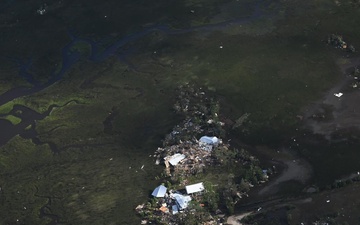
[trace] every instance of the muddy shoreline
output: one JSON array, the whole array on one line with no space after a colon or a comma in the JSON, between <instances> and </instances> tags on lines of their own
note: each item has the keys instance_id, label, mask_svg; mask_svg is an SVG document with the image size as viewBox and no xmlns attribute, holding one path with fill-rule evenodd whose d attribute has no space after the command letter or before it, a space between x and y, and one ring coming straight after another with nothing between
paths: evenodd
<instances>
[{"instance_id":1,"label":"muddy shoreline","mask_svg":"<svg viewBox=\"0 0 360 225\"><path fill-rule=\"evenodd\" d=\"M335 86L325 93L323 97L303 110L302 115L303 120L302 123L304 129L308 129L315 134L323 135L327 140L331 140L334 133L343 130L350 128L360 128L360 117L358 113L360 110L360 105L356 103L360 97L360 93L357 88L352 88L351 85L355 82L354 77L350 75L356 67L360 65L360 58L356 57L357 58L348 58L344 64L339 61L345 59L338 59L337 64L341 73L341 79ZM317 114L322 114L324 118L322 119L313 119ZM342 92L344 96L337 97L333 94ZM330 112L325 112L323 108L328 108Z\"/></svg>"},{"instance_id":2,"label":"muddy shoreline","mask_svg":"<svg viewBox=\"0 0 360 225\"><path fill-rule=\"evenodd\" d=\"M350 75L356 67L360 65L360 57L346 58L346 61L341 63L342 57L337 62L341 78L335 86L324 93L322 98L317 101L310 104L303 109L299 117L300 121L300 126L298 132L298 136L291 137L287 144L282 145L278 148L270 148L266 146L251 146L251 153L260 159L263 163L276 166L277 171L264 186L256 187L249 193L250 197L242 201L238 206L235 214L229 218L228 223L233 225L237 225L241 224L238 218L243 218L253 213L257 213L264 208L268 209L278 207L286 202L291 202L293 198L297 199L296 204L302 205L312 201L309 195L306 191L316 182L314 174L314 167L307 157L299 149L304 148L308 145L318 146L328 143L348 142L350 133L358 134L360 125L360 107L357 103L360 96L360 91L356 88L351 88L354 81L354 77ZM288 182L296 182L299 186L298 193L288 196L283 187ZM356 176L356 172L343 175L337 179L342 180ZM333 95L340 92L345 94L339 98ZM320 119L316 118L320 114L325 119ZM324 108L331 110L325 112Z\"/></svg>"}]
</instances>

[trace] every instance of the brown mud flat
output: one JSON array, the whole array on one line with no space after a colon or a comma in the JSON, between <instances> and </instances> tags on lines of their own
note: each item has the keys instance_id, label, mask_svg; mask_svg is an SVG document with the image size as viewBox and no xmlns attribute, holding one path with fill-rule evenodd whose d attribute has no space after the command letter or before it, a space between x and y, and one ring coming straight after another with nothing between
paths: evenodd
<instances>
[{"instance_id":1,"label":"brown mud flat","mask_svg":"<svg viewBox=\"0 0 360 225\"><path fill-rule=\"evenodd\" d=\"M255 152L255 155L261 159L267 161L266 164L273 165L275 169L276 173L270 176L270 181L262 186L256 187L251 194L252 195L251 199L256 199L260 201L264 199L274 198L275 196L278 197L282 195L281 191L282 187L285 183L293 181L298 183L305 187L309 182L313 173L311 165L303 158L290 149L283 147L279 149L271 149L265 146L257 146L250 152Z\"/></svg>"},{"instance_id":2,"label":"brown mud flat","mask_svg":"<svg viewBox=\"0 0 360 225\"><path fill-rule=\"evenodd\" d=\"M311 224L315 221L321 219L321 215L332 215L335 221L345 221L351 224L357 224L360 220L358 212L360 204L357 200L349 203L349 199L358 199L358 189L360 185L358 182L342 188L335 189L318 192L312 194L304 192L305 187L309 187L313 181L314 169L309 160L305 157L288 148L273 149L263 146L256 146L251 151L263 161L264 159L269 164L276 165L277 169L277 173L270 178L270 182L254 189L250 194L250 198L243 201L243 205L239 207L239 214L232 216L228 223L236 225L241 223L238 218L243 218L251 214L252 216L262 214L275 214L286 207L285 219L290 224ZM335 139L343 136L347 137L349 132L354 134L359 132L360 124L360 104L358 104L360 97L360 91L351 85L355 82L354 77L350 75L356 67L360 65L360 57L343 60L338 60L337 64L342 77L336 85L325 93L321 99L306 107L299 118L301 119L301 130L323 137L329 142L339 141ZM298 197L293 197L284 195L284 189L288 182L296 182L301 190ZM337 97L333 94L343 92L343 96ZM343 176L345 180L353 175L348 176ZM300 138L309 141L305 136Z\"/></svg>"},{"instance_id":3,"label":"brown mud flat","mask_svg":"<svg viewBox=\"0 0 360 225\"><path fill-rule=\"evenodd\" d=\"M292 225L299 224L307 225L314 224L358 224L360 220L359 212L360 202L360 192L359 194L360 183L356 183L340 188L324 191L319 193L309 194L300 198L285 199L280 201L274 201L273 204L259 206L258 209L250 209L240 214L229 217L228 224L235 225L244 225L249 223L239 221L247 216L253 217L252 222L258 221L258 224L270 224L268 223L264 223L264 220L279 222L273 224L288 224Z\"/></svg>"},{"instance_id":4,"label":"brown mud flat","mask_svg":"<svg viewBox=\"0 0 360 225\"><path fill-rule=\"evenodd\" d=\"M308 199L308 201L296 201L292 203L297 207L290 212L294 221L302 222L306 224L317 219L318 215L332 215L334 221L343 223L346 222L349 224L358 224L360 220L359 212L360 202L360 192L359 194L360 183L357 183L341 188L323 192L318 194L312 195Z\"/></svg>"},{"instance_id":5,"label":"brown mud flat","mask_svg":"<svg viewBox=\"0 0 360 225\"><path fill-rule=\"evenodd\" d=\"M310 165L305 160L301 159L296 159L298 160L292 160L284 161L284 163L286 167L282 173L276 178L271 182L260 190L258 193L259 196L266 196L266 195L270 196L274 194L280 190L279 185L286 182L291 181L295 181L299 182L304 185L310 179L312 170L311 169Z\"/></svg>"},{"instance_id":6,"label":"brown mud flat","mask_svg":"<svg viewBox=\"0 0 360 225\"><path fill-rule=\"evenodd\" d=\"M352 128L360 129L360 104L358 104L360 97L360 91L356 88L352 88L351 86L355 79L349 74L354 71L355 67L360 65L360 58L353 58L351 59L347 59L345 63L340 63L339 59L337 65L343 76L340 82L328 91L323 98L307 107L304 111L302 116L304 127L311 130L315 134L321 134L329 140L331 139L331 135L341 130ZM344 96L337 97L333 94L342 92ZM323 119L313 119L316 117L320 117ZM326 112L326 108L331 111Z\"/></svg>"},{"instance_id":7,"label":"brown mud flat","mask_svg":"<svg viewBox=\"0 0 360 225\"><path fill-rule=\"evenodd\" d=\"M251 212L247 212L239 215L235 215L228 217L227 222L227 224L234 225L242 225L244 224L240 222L242 219L251 214Z\"/></svg>"}]
</instances>

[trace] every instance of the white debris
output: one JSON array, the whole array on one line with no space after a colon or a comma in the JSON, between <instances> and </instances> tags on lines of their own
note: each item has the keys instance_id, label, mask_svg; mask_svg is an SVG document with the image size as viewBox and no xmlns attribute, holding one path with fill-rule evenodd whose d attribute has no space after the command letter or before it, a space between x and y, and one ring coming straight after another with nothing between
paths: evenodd
<instances>
[{"instance_id":1,"label":"white debris","mask_svg":"<svg viewBox=\"0 0 360 225\"><path fill-rule=\"evenodd\" d=\"M43 15L47 12L47 8L48 8L46 4L42 5L39 7L39 10L38 8L36 12L38 13L36 14Z\"/></svg>"},{"instance_id":2,"label":"white debris","mask_svg":"<svg viewBox=\"0 0 360 225\"><path fill-rule=\"evenodd\" d=\"M325 201L328 203L330 203L330 200Z\"/></svg>"},{"instance_id":3,"label":"white debris","mask_svg":"<svg viewBox=\"0 0 360 225\"><path fill-rule=\"evenodd\" d=\"M338 93L334 93L334 97L335 96L339 98L344 94L340 92Z\"/></svg>"},{"instance_id":4,"label":"white debris","mask_svg":"<svg viewBox=\"0 0 360 225\"><path fill-rule=\"evenodd\" d=\"M199 146L204 150L208 151L212 151L213 147L218 145L219 144L221 140L214 136L215 137L203 136L199 139Z\"/></svg>"},{"instance_id":5,"label":"white debris","mask_svg":"<svg viewBox=\"0 0 360 225\"><path fill-rule=\"evenodd\" d=\"M185 188L187 192L187 194L190 194L203 191L205 189L202 182L194 184L190 185L187 185Z\"/></svg>"},{"instance_id":6,"label":"white debris","mask_svg":"<svg viewBox=\"0 0 360 225\"><path fill-rule=\"evenodd\" d=\"M179 210L182 210L187 208L191 200L191 197L187 195L182 195L178 193L174 193L170 195L170 196L176 200Z\"/></svg>"},{"instance_id":7,"label":"white debris","mask_svg":"<svg viewBox=\"0 0 360 225\"><path fill-rule=\"evenodd\" d=\"M177 153L169 157L164 158L165 161L168 160L170 164L174 166L176 165L182 160L186 157L184 154Z\"/></svg>"},{"instance_id":8,"label":"white debris","mask_svg":"<svg viewBox=\"0 0 360 225\"><path fill-rule=\"evenodd\" d=\"M208 136L202 136L199 140L199 142L204 143L202 144L216 145L220 143L220 141L217 137L213 136L212 137Z\"/></svg>"}]
</instances>

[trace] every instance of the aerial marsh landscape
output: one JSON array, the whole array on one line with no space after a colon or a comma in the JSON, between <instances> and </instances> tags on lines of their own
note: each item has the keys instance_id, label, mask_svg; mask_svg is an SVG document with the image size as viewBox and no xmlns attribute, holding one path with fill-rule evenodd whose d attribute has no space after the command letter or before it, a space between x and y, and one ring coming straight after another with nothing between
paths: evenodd
<instances>
[{"instance_id":1,"label":"aerial marsh landscape","mask_svg":"<svg viewBox=\"0 0 360 225\"><path fill-rule=\"evenodd\" d=\"M5 1L0 4L1 49L0 80L0 224L141 224L142 218L134 210L136 206L147 201L156 186L170 182L175 187L184 188L163 173L165 164L155 165L154 153L159 147L163 149L167 135L189 115L177 113L174 107L184 93L183 87L189 85L213 103L205 105L224 125L217 134L225 144L231 144L235 157L246 153L255 162L252 170L276 168L265 182L253 182L248 196L237 201L232 210L225 210L220 201L219 208L226 217L252 213L243 219L243 224L307 224L325 222L332 224L356 224L360 221L357 198L359 162L359 100L358 74L360 41L360 3L356 1L271 1L225 0L215 1L193 0L155 1L75 1L64 1L44 4L37 1ZM217 158L226 156L230 163L207 169L188 180L195 182L199 180L213 184L215 192L221 190L227 182L239 186L251 178L246 167L234 163L236 159L217 153ZM196 133L196 140L206 134Z\"/></svg>"}]
</instances>

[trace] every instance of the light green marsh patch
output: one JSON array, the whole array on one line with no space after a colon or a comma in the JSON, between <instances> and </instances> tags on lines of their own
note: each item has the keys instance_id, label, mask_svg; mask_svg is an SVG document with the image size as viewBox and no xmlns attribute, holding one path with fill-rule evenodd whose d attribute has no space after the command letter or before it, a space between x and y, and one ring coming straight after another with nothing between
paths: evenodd
<instances>
[{"instance_id":1,"label":"light green marsh patch","mask_svg":"<svg viewBox=\"0 0 360 225\"><path fill-rule=\"evenodd\" d=\"M4 119L10 121L13 125L17 125L17 124L21 123L22 119L21 121L21 118L11 115L8 115L4 117L0 117L0 119Z\"/></svg>"}]
</instances>

